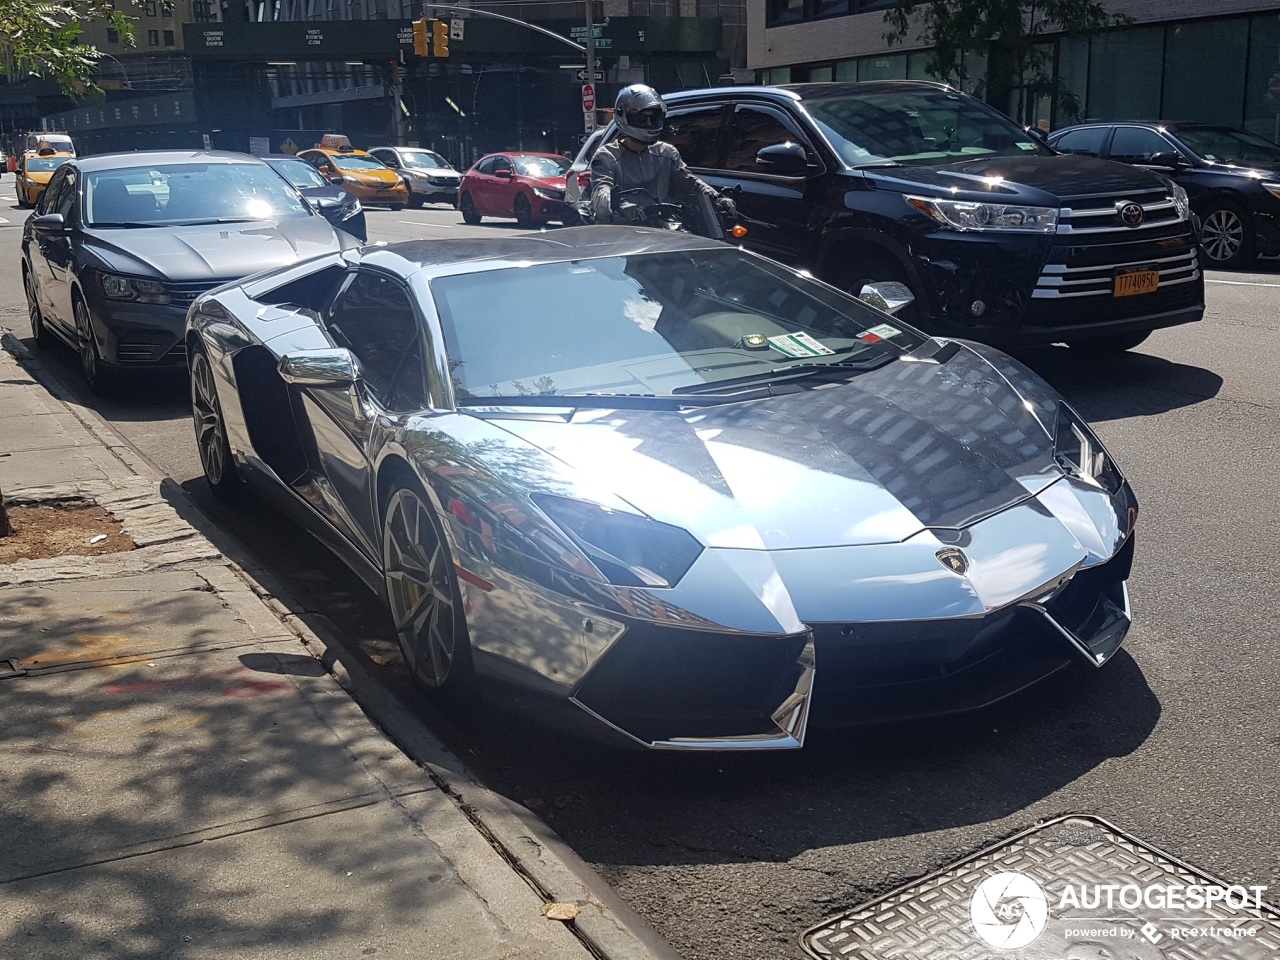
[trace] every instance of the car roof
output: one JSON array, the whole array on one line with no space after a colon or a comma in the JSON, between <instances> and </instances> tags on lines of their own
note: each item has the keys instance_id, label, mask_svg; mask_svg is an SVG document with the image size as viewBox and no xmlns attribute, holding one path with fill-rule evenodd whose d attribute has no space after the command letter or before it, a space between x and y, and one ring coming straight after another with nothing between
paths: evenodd
<instances>
[{"instance_id":1,"label":"car roof","mask_svg":"<svg viewBox=\"0 0 1280 960\"><path fill-rule=\"evenodd\" d=\"M157 150L123 152L95 155L91 157L78 159L77 165L83 172L93 172L153 165L182 163L186 162L208 164L263 163L256 157L248 154L226 151Z\"/></svg>"},{"instance_id":2,"label":"car roof","mask_svg":"<svg viewBox=\"0 0 1280 960\"><path fill-rule=\"evenodd\" d=\"M414 273L424 268L432 273L451 272L435 269L463 264L500 266L541 264L669 251L707 249L733 249L721 242L674 231L662 231L625 226L594 225L561 229L546 233L512 237L501 236L430 240L425 239L362 247L354 255L373 267L381 264L402 274Z\"/></svg>"},{"instance_id":3,"label":"car roof","mask_svg":"<svg viewBox=\"0 0 1280 960\"><path fill-rule=\"evenodd\" d=\"M955 91L954 87L938 81L912 80L878 80L874 81L805 83L774 85L751 85L715 87L680 91L662 95L667 104L693 99L723 98L727 95L743 98L769 98L799 101L876 92L918 92L925 89Z\"/></svg>"}]
</instances>

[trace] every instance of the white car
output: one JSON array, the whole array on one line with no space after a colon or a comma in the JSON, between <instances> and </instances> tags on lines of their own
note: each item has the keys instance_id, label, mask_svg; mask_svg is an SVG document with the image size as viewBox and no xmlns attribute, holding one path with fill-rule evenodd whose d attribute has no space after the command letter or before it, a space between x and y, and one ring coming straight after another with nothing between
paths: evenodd
<instances>
[{"instance_id":1,"label":"white car","mask_svg":"<svg viewBox=\"0 0 1280 960\"><path fill-rule=\"evenodd\" d=\"M409 206L417 208L428 202L455 203L462 174L452 167L444 157L432 150L423 148L391 146L370 147L367 152L399 174L410 192Z\"/></svg>"}]
</instances>

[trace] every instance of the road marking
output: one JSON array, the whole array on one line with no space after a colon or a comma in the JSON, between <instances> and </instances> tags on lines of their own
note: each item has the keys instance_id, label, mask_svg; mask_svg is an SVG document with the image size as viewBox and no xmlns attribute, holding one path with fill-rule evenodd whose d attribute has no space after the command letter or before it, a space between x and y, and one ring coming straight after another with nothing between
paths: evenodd
<instances>
[{"instance_id":1,"label":"road marking","mask_svg":"<svg viewBox=\"0 0 1280 960\"><path fill-rule=\"evenodd\" d=\"M456 228L463 225L459 224L438 224L427 221L419 221L397 220L396 222L423 227L428 227L450 229Z\"/></svg>"},{"instance_id":2,"label":"road marking","mask_svg":"<svg viewBox=\"0 0 1280 960\"><path fill-rule=\"evenodd\" d=\"M1216 280L1206 278L1206 282L1227 285L1238 285L1263 287L1280 288L1280 283L1271 283L1244 281Z\"/></svg>"}]
</instances>

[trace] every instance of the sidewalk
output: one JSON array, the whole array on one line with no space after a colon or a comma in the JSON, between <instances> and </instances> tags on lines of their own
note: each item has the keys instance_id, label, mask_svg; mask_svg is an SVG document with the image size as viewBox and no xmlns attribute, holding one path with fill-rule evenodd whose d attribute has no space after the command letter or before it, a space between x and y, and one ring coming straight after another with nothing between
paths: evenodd
<instances>
[{"instance_id":1,"label":"sidewalk","mask_svg":"<svg viewBox=\"0 0 1280 960\"><path fill-rule=\"evenodd\" d=\"M0 357L0 488L9 504L76 498L94 502L116 517L139 547L119 554L0 563L0 791L4 823L0 878L0 956L18 958L467 958L471 960L647 960L675 955L535 818L481 785L365 674L174 511L172 490L93 416L54 399L14 358L23 347L6 335ZM545 919L541 909L548 900L573 902L581 912L572 924Z\"/></svg>"}]
</instances>

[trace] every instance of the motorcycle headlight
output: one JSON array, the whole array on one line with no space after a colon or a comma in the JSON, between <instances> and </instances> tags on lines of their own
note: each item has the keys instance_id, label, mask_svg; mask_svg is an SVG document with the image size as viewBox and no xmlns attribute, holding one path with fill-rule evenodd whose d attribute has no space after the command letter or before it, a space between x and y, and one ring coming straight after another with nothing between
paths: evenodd
<instances>
[{"instance_id":1,"label":"motorcycle headlight","mask_svg":"<svg viewBox=\"0 0 1280 960\"><path fill-rule=\"evenodd\" d=\"M1177 184L1171 184L1171 198L1175 205L1178 215L1180 221L1188 219L1190 215L1190 204L1188 195L1185 189ZM1273 185L1279 190L1280 190L1280 185ZM1263 187L1268 187L1265 183Z\"/></svg>"},{"instance_id":2,"label":"motorcycle headlight","mask_svg":"<svg viewBox=\"0 0 1280 960\"><path fill-rule=\"evenodd\" d=\"M1011 231L1041 233L1056 233L1059 209L1054 208L984 202L952 200L908 196L904 197L910 205L938 223L955 229L977 231Z\"/></svg>"},{"instance_id":3,"label":"motorcycle headlight","mask_svg":"<svg viewBox=\"0 0 1280 960\"><path fill-rule=\"evenodd\" d=\"M702 552L702 545L686 530L645 517L621 512L593 503L557 496L539 494L532 498L539 508L568 535L609 582L618 585L662 587L675 586Z\"/></svg>"},{"instance_id":4,"label":"motorcycle headlight","mask_svg":"<svg viewBox=\"0 0 1280 960\"><path fill-rule=\"evenodd\" d=\"M1065 472L1075 478L1113 494L1119 491L1123 483L1123 477L1105 449L1090 427L1064 403L1059 403L1054 442L1055 459Z\"/></svg>"}]
</instances>

